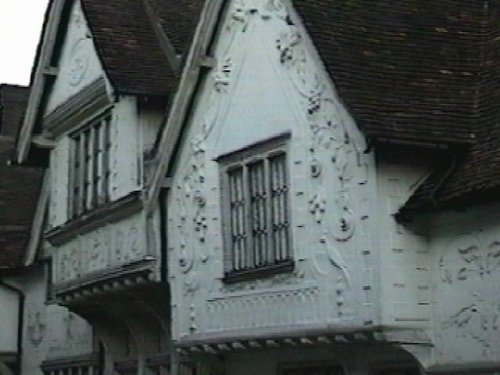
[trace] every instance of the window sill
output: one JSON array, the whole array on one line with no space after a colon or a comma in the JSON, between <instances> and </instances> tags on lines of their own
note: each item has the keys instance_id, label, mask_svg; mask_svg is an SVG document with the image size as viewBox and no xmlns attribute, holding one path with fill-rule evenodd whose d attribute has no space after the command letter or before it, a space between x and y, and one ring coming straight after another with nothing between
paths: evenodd
<instances>
[{"instance_id":1,"label":"window sill","mask_svg":"<svg viewBox=\"0 0 500 375\"><path fill-rule=\"evenodd\" d=\"M278 274L290 272L294 270L294 261L291 259L286 259L278 263L257 268L248 270L230 271L225 273L223 280L224 283L228 284L258 279L272 276Z\"/></svg>"},{"instance_id":2,"label":"window sill","mask_svg":"<svg viewBox=\"0 0 500 375\"><path fill-rule=\"evenodd\" d=\"M143 206L140 191L136 191L116 201L108 203L72 220L61 226L52 229L46 232L44 236L53 246L59 246L75 238L76 236L84 234L96 229L108 223L118 221L127 216L141 210Z\"/></svg>"}]
</instances>

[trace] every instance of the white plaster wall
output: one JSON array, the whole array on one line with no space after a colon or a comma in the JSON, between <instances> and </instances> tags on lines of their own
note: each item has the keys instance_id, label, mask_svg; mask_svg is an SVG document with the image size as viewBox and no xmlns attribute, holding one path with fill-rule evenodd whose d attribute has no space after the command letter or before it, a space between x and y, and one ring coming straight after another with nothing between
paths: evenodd
<instances>
[{"instance_id":1,"label":"white plaster wall","mask_svg":"<svg viewBox=\"0 0 500 375\"><path fill-rule=\"evenodd\" d=\"M52 358L58 358L70 356L84 355L92 352L92 332L90 326L79 317L60 306L46 304L46 294L47 276L42 266L36 266L25 271L23 275L7 280L16 285L25 292L24 317L22 344L21 373L32 375L43 374L40 368L42 361Z\"/></svg>"},{"instance_id":2,"label":"white plaster wall","mask_svg":"<svg viewBox=\"0 0 500 375\"><path fill-rule=\"evenodd\" d=\"M106 75L95 49L90 31L82 9L80 1L74 1L73 4L66 34L61 48L62 52L58 64L58 72L53 89L49 97L45 110L45 114L49 113L59 105L96 79Z\"/></svg>"},{"instance_id":3,"label":"white plaster wall","mask_svg":"<svg viewBox=\"0 0 500 375\"><path fill-rule=\"evenodd\" d=\"M55 148L51 150L49 167L50 173L50 186L49 209L49 218L48 223L49 227L56 227L65 223L68 219L69 184L70 185L69 175L70 173L70 140L67 136L59 138Z\"/></svg>"},{"instance_id":4,"label":"white plaster wall","mask_svg":"<svg viewBox=\"0 0 500 375\"><path fill-rule=\"evenodd\" d=\"M232 2L220 30L214 53L218 63L202 86L188 127L175 171L173 187L169 194L168 211L169 269L171 280L173 304L173 330L175 339L213 335L223 336L233 331L286 329L293 327L322 326L352 328L369 326L378 322L375 305L377 300L377 284L374 274L375 258L372 246L377 218L373 215L376 195L373 155L364 153L366 147L363 137L339 101L330 80L300 22L287 1L254 1ZM294 272L264 279L227 285L223 283L223 259L219 175L219 166L214 158L229 151L233 151L283 133L290 133L288 161L289 165L292 249L296 266ZM287 23L288 14L294 22L293 26Z\"/></svg>"},{"instance_id":5,"label":"white plaster wall","mask_svg":"<svg viewBox=\"0 0 500 375\"><path fill-rule=\"evenodd\" d=\"M18 293L4 286L0 285L0 353L16 353L18 349L18 332L20 301L20 297Z\"/></svg>"},{"instance_id":6,"label":"white plaster wall","mask_svg":"<svg viewBox=\"0 0 500 375\"><path fill-rule=\"evenodd\" d=\"M404 163L391 163L382 161L377 165L378 195L378 241L380 261L379 272L381 280L381 309L383 325L394 327L428 327L432 316L429 251L428 246L428 230L425 226L398 224L393 215L398 212L419 185L429 174L429 166Z\"/></svg>"},{"instance_id":7,"label":"white plaster wall","mask_svg":"<svg viewBox=\"0 0 500 375\"><path fill-rule=\"evenodd\" d=\"M431 334L435 345L432 359L428 359L433 366L452 368L497 367L500 360L500 330L498 326L500 319L500 222L498 215L500 208L498 203L470 207L461 211L445 211L438 215L430 217L432 224L430 251L429 255L433 272L432 285L432 297L435 305L434 314L435 323Z\"/></svg>"},{"instance_id":8,"label":"white plaster wall","mask_svg":"<svg viewBox=\"0 0 500 375\"><path fill-rule=\"evenodd\" d=\"M136 98L131 96L121 96L113 109L113 116L111 142L112 142L111 169L111 199L116 200L127 195L131 192L142 189L142 170L143 160L142 145L139 126L140 122L138 116Z\"/></svg>"}]
</instances>

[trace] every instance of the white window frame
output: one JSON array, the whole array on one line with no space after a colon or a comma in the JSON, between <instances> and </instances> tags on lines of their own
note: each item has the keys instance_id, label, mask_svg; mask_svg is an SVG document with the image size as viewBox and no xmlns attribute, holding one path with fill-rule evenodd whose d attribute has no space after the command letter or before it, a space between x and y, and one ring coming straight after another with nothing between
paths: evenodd
<instances>
[{"instance_id":1,"label":"white window frame","mask_svg":"<svg viewBox=\"0 0 500 375\"><path fill-rule=\"evenodd\" d=\"M224 260L225 282L231 282L293 270L290 197L290 188L288 134L244 148L245 149L222 156L217 159L221 166L220 171L224 245Z\"/></svg>"},{"instance_id":2,"label":"white window frame","mask_svg":"<svg viewBox=\"0 0 500 375\"><path fill-rule=\"evenodd\" d=\"M69 134L70 142L69 200L68 204L70 220L75 219L109 202L110 200L110 189L111 167L110 165L112 116L109 110L80 127L75 131Z\"/></svg>"}]
</instances>

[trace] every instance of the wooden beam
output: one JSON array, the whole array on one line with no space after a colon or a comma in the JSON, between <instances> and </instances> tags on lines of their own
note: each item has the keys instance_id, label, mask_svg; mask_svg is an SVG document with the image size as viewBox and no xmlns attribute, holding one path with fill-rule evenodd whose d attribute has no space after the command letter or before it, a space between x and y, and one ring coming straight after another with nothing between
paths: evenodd
<instances>
[{"instance_id":1,"label":"wooden beam","mask_svg":"<svg viewBox=\"0 0 500 375\"><path fill-rule=\"evenodd\" d=\"M171 109L168 116L163 132L160 136L157 159L158 163L146 187L146 200L145 205L148 216L152 216L162 186L163 180L166 175L180 137L190 104L193 99L201 71L201 66L199 62L199 56L206 56L208 49L218 22L220 13L222 8L226 0L207 0L205 3L182 74L178 90L175 94Z\"/></svg>"}]
</instances>

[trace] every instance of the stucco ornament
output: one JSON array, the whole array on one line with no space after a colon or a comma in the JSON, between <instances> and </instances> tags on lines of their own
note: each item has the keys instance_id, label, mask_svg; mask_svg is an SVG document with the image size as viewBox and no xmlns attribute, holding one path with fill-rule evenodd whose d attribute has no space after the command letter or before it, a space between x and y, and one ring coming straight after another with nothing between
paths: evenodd
<instances>
[{"instance_id":1,"label":"stucco ornament","mask_svg":"<svg viewBox=\"0 0 500 375\"><path fill-rule=\"evenodd\" d=\"M41 311L37 311L36 307L34 306L29 310L28 315L27 334L31 343L34 347L38 347L45 338L46 330L46 326L45 317Z\"/></svg>"},{"instance_id":2,"label":"stucco ornament","mask_svg":"<svg viewBox=\"0 0 500 375\"><path fill-rule=\"evenodd\" d=\"M54 264L55 269L54 276L54 280L55 284L68 282L83 277L91 272L100 271L110 267L115 267L139 260L142 260L145 255L146 246L144 245L146 232L144 228L144 224L140 218L137 217L129 221L114 223L82 235L62 245L55 251Z\"/></svg>"},{"instance_id":3,"label":"stucco ornament","mask_svg":"<svg viewBox=\"0 0 500 375\"><path fill-rule=\"evenodd\" d=\"M330 237L328 232L325 232L320 238L320 243L324 246L324 250L327 255L330 264L334 267L340 270L345 280L347 285L351 285L351 279L348 266L343 257L336 246ZM318 262L317 267L321 269L323 262ZM337 280L338 283L342 283L342 278Z\"/></svg>"},{"instance_id":4,"label":"stucco ornament","mask_svg":"<svg viewBox=\"0 0 500 375\"><path fill-rule=\"evenodd\" d=\"M141 252L141 235L139 230L136 226L132 226L129 231L128 236L128 245L127 247L130 251L131 255L135 258L137 258Z\"/></svg>"},{"instance_id":5,"label":"stucco ornament","mask_svg":"<svg viewBox=\"0 0 500 375\"><path fill-rule=\"evenodd\" d=\"M106 264L107 259L106 258L106 248L104 245L104 234L102 229L97 229L90 234L84 241L84 245L82 247L88 255L87 260L86 258L87 263L88 271L93 271L102 268L102 264Z\"/></svg>"},{"instance_id":6,"label":"stucco ornament","mask_svg":"<svg viewBox=\"0 0 500 375\"><path fill-rule=\"evenodd\" d=\"M500 239L486 238L480 231L473 234L459 236L450 242L440 259L439 266L441 283L438 289L439 294L441 322L443 345L453 351L456 356L461 358L478 356L487 359L500 358L500 301L498 297L500 288ZM462 343L457 347L456 342Z\"/></svg>"},{"instance_id":7,"label":"stucco ornament","mask_svg":"<svg viewBox=\"0 0 500 375\"><path fill-rule=\"evenodd\" d=\"M87 38L81 38L75 42L71 49L71 59L69 65L68 79L71 86L76 86L80 84L84 79L88 69L90 58L88 45L89 41Z\"/></svg>"},{"instance_id":8,"label":"stucco ornament","mask_svg":"<svg viewBox=\"0 0 500 375\"><path fill-rule=\"evenodd\" d=\"M341 241L348 240L354 234L355 224L348 197L349 185L351 180L350 170L356 150L350 142L346 126L339 115L339 107L335 98L329 93L323 80L319 77L317 68L312 60L308 57L303 38L296 27L289 21L277 40L276 45L279 55L279 62L286 70L296 90L303 99L305 115L309 123L311 138L310 155L311 171L324 171L324 165L329 158L332 162L338 176L337 191L333 196L342 196L335 201L336 210L332 214L339 216L333 229L336 238ZM321 223L317 216L317 210L311 210L317 223ZM322 181L318 180L316 184L316 190L321 189ZM314 192L311 196L310 202L314 201L318 193Z\"/></svg>"},{"instance_id":9,"label":"stucco ornament","mask_svg":"<svg viewBox=\"0 0 500 375\"><path fill-rule=\"evenodd\" d=\"M124 259L124 253L126 246L126 236L122 229L118 229L115 231L114 248L114 255L116 258L118 262L122 262Z\"/></svg>"},{"instance_id":10,"label":"stucco ornament","mask_svg":"<svg viewBox=\"0 0 500 375\"><path fill-rule=\"evenodd\" d=\"M66 333L65 331L66 340L71 341L75 341L78 337L78 333L76 325L76 318L74 314L72 313L68 313L68 314L64 319L64 320L66 327Z\"/></svg>"},{"instance_id":11,"label":"stucco ornament","mask_svg":"<svg viewBox=\"0 0 500 375\"><path fill-rule=\"evenodd\" d=\"M309 124L311 144L309 149L310 155L310 164L313 178L324 174L325 164L330 160L336 173L337 183L333 184L334 194L333 210L334 222L332 232L337 241L346 241L353 236L355 229L355 219L349 197L353 173L353 169L356 165L356 156L359 151L351 141L346 125L340 115L341 109L335 97L329 91L324 81L320 76L314 62L309 57L304 44L304 39L295 25L287 17L284 27L276 42L280 64L284 67L294 87L303 99L304 114ZM318 224L322 224L323 220L319 214L324 214L329 207L327 202L318 203L318 197L324 181L318 179L314 184L313 192L309 200L311 213Z\"/></svg>"},{"instance_id":12,"label":"stucco ornament","mask_svg":"<svg viewBox=\"0 0 500 375\"><path fill-rule=\"evenodd\" d=\"M246 32L251 21L252 17L259 17L264 20L268 20L274 17L280 17L285 18L287 15L286 8L282 0L261 0L257 1L241 0L235 0L230 11L230 19L227 25L227 30L233 30L239 27L241 32L245 33Z\"/></svg>"},{"instance_id":13,"label":"stucco ornament","mask_svg":"<svg viewBox=\"0 0 500 375\"><path fill-rule=\"evenodd\" d=\"M185 171L176 184L178 195L176 202L179 214L176 221L179 238L178 249L178 262L181 272L185 275L182 282L182 291L184 295L192 295L200 288L201 284L197 267L208 264L211 256L203 250L207 247L202 244L206 241L210 225L207 209L207 204L210 187L206 184L207 164L212 162L207 155L207 142L211 137L215 137L214 130L216 124L224 119L228 112L230 95L233 88L234 77L241 64L228 53L221 58L206 82L209 92L206 102L206 110L203 116L195 121L199 121L197 130L192 136L189 142L189 153L184 160L181 170ZM223 50L230 51L232 46L237 40L236 35L244 31L233 26L228 29L233 36ZM247 12L235 11L231 14L232 22L244 22ZM197 325L193 316L190 330Z\"/></svg>"},{"instance_id":14,"label":"stucco ornament","mask_svg":"<svg viewBox=\"0 0 500 375\"><path fill-rule=\"evenodd\" d=\"M326 198L324 197L324 193L321 191L319 191L316 193L310 198L309 203L309 207L310 213L314 216L315 220L317 223L321 223L323 220L324 215L326 210Z\"/></svg>"}]
</instances>

